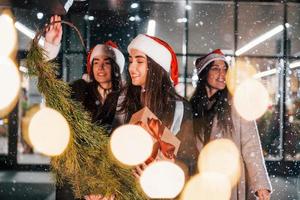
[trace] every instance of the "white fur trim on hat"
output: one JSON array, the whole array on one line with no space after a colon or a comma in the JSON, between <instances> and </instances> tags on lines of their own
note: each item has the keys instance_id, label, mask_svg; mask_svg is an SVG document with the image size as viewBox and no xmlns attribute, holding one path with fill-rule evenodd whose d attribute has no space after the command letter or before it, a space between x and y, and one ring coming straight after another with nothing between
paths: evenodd
<instances>
[{"instance_id":1,"label":"white fur trim on hat","mask_svg":"<svg viewBox=\"0 0 300 200\"><path fill-rule=\"evenodd\" d=\"M115 61L117 65L118 65L120 69L120 73L122 73L124 68L125 62L125 58L121 51L119 49L112 47L108 45L100 44L99 44L95 46L92 51L89 62L91 63L94 57L101 55L107 56Z\"/></svg>"},{"instance_id":2,"label":"white fur trim on hat","mask_svg":"<svg viewBox=\"0 0 300 200\"><path fill-rule=\"evenodd\" d=\"M199 57L196 61L197 64L196 65L197 73L198 75L204 70L206 66L212 62L217 60L221 60L225 62L229 67L229 64L225 57L226 56L221 55L216 53L217 54L211 54L202 59L200 58ZM198 64L197 61L198 59L201 59Z\"/></svg>"},{"instance_id":3,"label":"white fur trim on hat","mask_svg":"<svg viewBox=\"0 0 300 200\"><path fill-rule=\"evenodd\" d=\"M170 68L171 64L172 56L169 50L161 44L156 41L153 39L145 35L141 34L140 34L135 38L134 38L128 46L128 52L130 53L131 48L132 49L136 49L143 52L161 66L168 72L170 72Z\"/></svg>"}]
</instances>

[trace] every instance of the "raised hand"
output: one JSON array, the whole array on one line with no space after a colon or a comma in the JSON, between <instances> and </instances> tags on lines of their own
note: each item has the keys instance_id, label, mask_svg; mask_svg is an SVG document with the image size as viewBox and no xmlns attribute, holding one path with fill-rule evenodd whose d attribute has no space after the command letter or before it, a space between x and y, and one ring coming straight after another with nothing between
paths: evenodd
<instances>
[{"instance_id":1,"label":"raised hand","mask_svg":"<svg viewBox=\"0 0 300 200\"><path fill-rule=\"evenodd\" d=\"M270 200L270 191L269 191L266 189L261 189L257 191L257 195L259 198L257 199L262 200Z\"/></svg>"},{"instance_id":2,"label":"raised hand","mask_svg":"<svg viewBox=\"0 0 300 200\"><path fill-rule=\"evenodd\" d=\"M61 23L54 23L56 24L52 24L46 31L46 33L45 38L46 42L56 45L59 45L61 41L62 35L62 28ZM55 15L51 17L50 22L59 21L61 20L61 17L57 15Z\"/></svg>"}]
</instances>

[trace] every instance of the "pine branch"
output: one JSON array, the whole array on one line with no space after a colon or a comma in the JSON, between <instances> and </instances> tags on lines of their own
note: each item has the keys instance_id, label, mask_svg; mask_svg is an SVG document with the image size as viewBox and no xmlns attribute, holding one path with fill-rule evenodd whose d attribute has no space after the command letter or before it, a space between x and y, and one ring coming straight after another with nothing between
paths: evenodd
<instances>
[{"instance_id":1,"label":"pine branch","mask_svg":"<svg viewBox=\"0 0 300 200\"><path fill-rule=\"evenodd\" d=\"M27 56L28 76L38 76L38 88L45 98L47 106L52 108L60 112L65 117L69 124L71 131L71 138L68 146L64 153L51 159L51 168L57 180L57 184L61 184L67 180L72 185L75 196L79 198L89 194L102 194L104 195L117 194L117 199L132 200L140 200L147 199L137 185L130 170L119 166L111 156L109 148L109 138L105 129L96 125L91 123L91 114L84 110L81 104L70 99L70 88L67 83L57 79L55 73L57 68L57 64L53 62L47 62L44 55L44 51L37 43L35 39Z\"/></svg>"}]
</instances>

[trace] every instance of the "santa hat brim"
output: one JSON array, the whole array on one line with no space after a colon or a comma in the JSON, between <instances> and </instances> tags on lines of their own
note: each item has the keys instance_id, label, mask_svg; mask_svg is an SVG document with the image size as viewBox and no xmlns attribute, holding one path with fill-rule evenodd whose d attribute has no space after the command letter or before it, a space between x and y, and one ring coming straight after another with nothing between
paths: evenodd
<instances>
[{"instance_id":1,"label":"santa hat brim","mask_svg":"<svg viewBox=\"0 0 300 200\"><path fill-rule=\"evenodd\" d=\"M216 54L211 54L209 55L204 58L201 57L201 58L196 59L195 64L197 71L198 76L207 66L208 65L212 62L217 60L221 60L225 62L228 66L230 66L224 55Z\"/></svg>"},{"instance_id":2,"label":"santa hat brim","mask_svg":"<svg viewBox=\"0 0 300 200\"><path fill-rule=\"evenodd\" d=\"M102 44L98 44L93 48L89 61L91 65L93 59L97 56L101 56L102 55L107 56L115 61L117 65L118 65L120 69L120 73L122 73L125 65L125 58L121 51L119 49L109 46Z\"/></svg>"},{"instance_id":3,"label":"santa hat brim","mask_svg":"<svg viewBox=\"0 0 300 200\"><path fill-rule=\"evenodd\" d=\"M152 59L168 72L170 72L170 65L172 58L172 56L169 50L159 43L153 39L143 34L139 34L135 39L134 38L128 46L128 51L129 53L131 49L135 49L140 51L144 53L149 57Z\"/></svg>"}]
</instances>

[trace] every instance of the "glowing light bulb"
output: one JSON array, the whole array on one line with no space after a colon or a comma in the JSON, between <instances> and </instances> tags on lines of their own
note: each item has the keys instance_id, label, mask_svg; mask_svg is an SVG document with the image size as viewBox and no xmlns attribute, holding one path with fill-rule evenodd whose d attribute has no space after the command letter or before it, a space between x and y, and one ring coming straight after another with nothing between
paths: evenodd
<instances>
[{"instance_id":1,"label":"glowing light bulb","mask_svg":"<svg viewBox=\"0 0 300 200\"><path fill-rule=\"evenodd\" d=\"M29 125L33 116L41 109L39 104L35 104L27 110L25 115L22 119L21 122L22 136L23 138L26 142L28 144L32 147L33 147L29 138Z\"/></svg>"},{"instance_id":2,"label":"glowing light bulb","mask_svg":"<svg viewBox=\"0 0 300 200\"><path fill-rule=\"evenodd\" d=\"M266 111L268 107L270 101L268 92L262 83L257 80L253 79L248 79L239 85L234 94L234 105L237 111L241 116L242 117L248 121L257 119L263 115Z\"/></svg>"},{"instance_id":3,"label":"glowing light bulb","mask_svg":"<svg viewBox=\"0 0 300 200\"><path fill-rule=\"evenodd\" d=\"M227 87L230 93L233 95L237 87L245 80L254 76L257 72L256 70L250 62L240 61L242 60L237 60L234 66L230 67L227 72L226 77L226 81Z\"/></svg>"},{"instance_id":4,"label":"glowing light bulb","mask_svg":"<svg viewBox=\"0 0 300 200\"><path fill-rule=\"evenodd\" d=\"M234 187L237 183L240 177L241 171L241 167L240 154L238 149L232 141L228 139L216 139L209 143L204 147L200 153L198 161L198 168L200 173L209 172L216 172L227 176L231 183L231 187Z\"/></svg>"},{"instance_id":5,"label":"glowing light bulb","mask_svg":"<svg viewBox=\"0 0 300 200\"><path fill-rule=\"evenodd\" d=\"M191 178L189 182L187 183L182 195L182 200L229 200L231 195L231 189L230 182L227 176L224 175L219 173L213 172L204 172Z\"/></svg>"},{"instance_id":6,"label":"glowing light bulb","mask_svg":"<svg viewBox=\"0 0 300 200\"><path fill-rule=\"evenodd\" d=\"M14 23L11 17L7 14L3 14L1 15L0 16L0 30L1 28L0 35L0 55L3 56L7 56L13 51L16 46L17 39L17 35L15 27L14 28Z\"/></svg>"},{"instance_id":7,"label":"glowing light bulb","mask_svg":"<svg viewBox=\"0 0 300 200\"><path fill-rule=\"evenodd\" d=\"M2 57L0 57L0 95L1 93L0 102L0 117L3 117L7 115L13 109L17 102L21 84L19 71L18 71L16 66L15 65L10 59Z\"/></svg>"},{"instance_id":8,"label":"glowing light bulb","mask_svg":"<svg viewBox=\"0 0 300 200\"><path fill-rule=\"evenodd\" d=\"M68 123L64 117L60 113L53 109L49 108L43 108L37 112L32 118L29 125L29 135L30 143L33 145L34 149L43 154L50 156L56 156L61 154L66 148L69 142L70 136L70 129Z\"/></svg>"},{"instance_id":9,"label":"glowing light bulb","mask_svg":"<svg viewBox=\"0 0 300 200\"><path fill-rule=\"evenodd\" d=\"M153 142L152 138L148 132L141 127L137 125L123 125L115 130L112 135L110 139L110 146L113 154L117 160L126 165L133 166L143 163L146 159L150 157L153 149Z\"/></svg>"},{"instance_id":10,"label":"glowing light bulb","mask_svg":"<svg viewBox=\"0 0 300 200\"><path fill-rule=\"evenodd\" d=\"M143 190L149 198L170 199L175 198L181 191L184 185L185 181L185 176L183 171L180 167L175 164L171 162L165 161L158 161L149 165L143 172L140 178L140 183Z\"/></svg>"}]
</instances>

